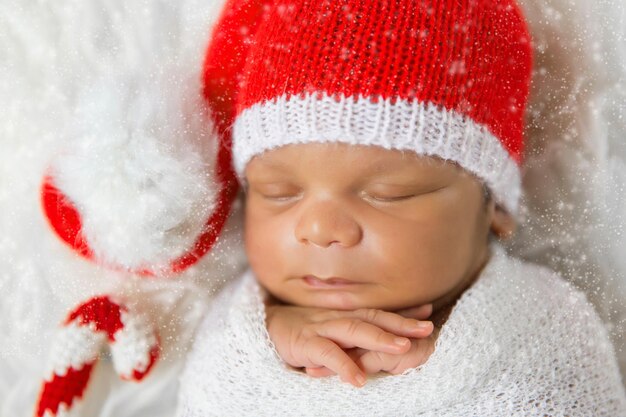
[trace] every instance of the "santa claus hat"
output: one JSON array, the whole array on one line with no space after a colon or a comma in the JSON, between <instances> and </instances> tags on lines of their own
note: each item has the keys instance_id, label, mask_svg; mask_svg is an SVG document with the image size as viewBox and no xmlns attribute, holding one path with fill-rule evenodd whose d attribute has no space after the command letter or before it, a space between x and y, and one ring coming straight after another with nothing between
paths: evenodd
<instances>
[{"instance_id":1,"label":"santa claus hat","mask_svg":"<svg viewBox=\"0 0 626 417\"><path fill-rule=\"evenodd\" d=\"M255 155L270 149L289 144L315 142L342 142L352 144L375 145L390 149L409 150L455 162L480 178L490 187L497 201L512 213L516 212L521 191L520 169L523 147L523 119L529 89L532 56L529 31L519 7L511 0L481 0L469 1L447 0L424 1L406 0L282 0L268 8L248 53L237 103L233 137L235 170L242 180L246 164Z\"/></svg>"}]
</instances>

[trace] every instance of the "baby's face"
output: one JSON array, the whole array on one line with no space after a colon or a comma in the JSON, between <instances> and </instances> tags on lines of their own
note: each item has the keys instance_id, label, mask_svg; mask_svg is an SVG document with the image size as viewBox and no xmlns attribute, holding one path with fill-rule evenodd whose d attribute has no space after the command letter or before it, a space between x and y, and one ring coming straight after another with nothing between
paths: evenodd
<instances>
[{"instance_id":1,"label":"baby's face","mask_svg":"<svg viewBox=\"0 0 626 417\"><path fill-rule=\"evenodd\" d=\"M455 164L413 153L358 145L311 143L284 146L258 155L248 163L245 174L248 182L245 215L245 246L251 267L260 283L276 297L289 304L337 309L376 308L392 310L433 302L435 309L446 302L476 276L488 257L488 236L493 214L493 205L485 203L483 187L478 180Z\"/></svg>"}]
</instances>

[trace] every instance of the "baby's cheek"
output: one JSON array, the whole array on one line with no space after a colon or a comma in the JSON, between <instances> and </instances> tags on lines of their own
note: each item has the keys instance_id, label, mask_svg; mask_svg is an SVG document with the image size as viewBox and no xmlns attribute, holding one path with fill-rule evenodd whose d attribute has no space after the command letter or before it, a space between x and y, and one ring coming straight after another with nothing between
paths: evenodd
<instances>
[{"instance_id":1,"label":"baby's cheek","mask_svg":"<svg viewBox=\"0 0 626 417\"><path fill-rule=\"evenodd\" d=\"M455 250L447 239L434 224L426 222L415 227L405 227L396 231L388 242L382 242L380 249L383 254L382 260L386 260L395 275L416 282L421 285L427 284L442 273L448 265L450 252Z\"/></svg>"},{"instance_id":2,"label":"baby's cheek","mask_svg":"<svg viewBox=\"0 0 626 417\"><path fill-rule=\"evenodd\" d=\"M288 252L286 247L289 241L289 231L286 222L270 216L258 215L253 212L247 214L245 225L245 245L249 263L254 271L259 275L279 274L285 271L285 257Z\"/></svg>"}]
</instances>

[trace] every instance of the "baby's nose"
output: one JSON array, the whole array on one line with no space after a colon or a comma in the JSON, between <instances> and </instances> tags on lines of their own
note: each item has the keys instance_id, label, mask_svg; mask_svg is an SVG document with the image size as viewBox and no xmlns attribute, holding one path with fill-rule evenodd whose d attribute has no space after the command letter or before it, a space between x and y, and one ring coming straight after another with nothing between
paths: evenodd
<instances>
[{"instance_id":1,"label":"baby's nose","mask_svg":"<svg viewBox=\"0 0 626 417\"><path fill-rule=\"evenodd\" d=\"M359 243L362 237L362 230L359 224L349 211L343 208L338 204L332 201L326 200L308 204L302 212L295 229L295 236L298 241L305 244L313 244L324 248L329 246L334 243L344 247L350 247Z\"/></svg>"}]
</instances>

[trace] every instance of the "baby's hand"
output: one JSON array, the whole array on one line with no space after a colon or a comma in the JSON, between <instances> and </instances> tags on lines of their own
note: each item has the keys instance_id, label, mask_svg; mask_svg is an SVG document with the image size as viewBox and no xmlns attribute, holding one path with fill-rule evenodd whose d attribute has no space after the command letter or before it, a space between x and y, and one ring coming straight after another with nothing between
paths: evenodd
<instances>
[{"instance_id":1,"label":"baby's hand","mask_svg":"<svg viewBox=\"0 0 626 417\"><path fill-rule=\"evenodd\" d=\"M328 372L339 375L342 380L360 388L365 384L366 378L364 373L383 365L387 369L392 357L402 359L405 353L411 355L415 347L409 338L425 338L430 336L433 331L433 324L429 321L420 321L430 316L433 305L429 304L409 310L411 319L397 314L374 309L360 309L352 311L341 311L316 308L276 305L268 305L266 309L266 323L269 335L278 353L287 364L297 368L306 368L308 374L312 368L318 368L316 372ZM345 350L361 347L362 351L352 351L353 356L357 353L361 353L359 357L351 357ZM402 367L406 363L413 363L415 359L397 361L397 366ZM360 363L365 367L362 371L355 361ZM378 353L384 356L377 356L373 353Z\"/></svg>"},{"instance_id":2,"label":"baby's hand","mask_svg":"<svg viewBox=\"0 0 626 417\"><path fill-rule=\"evenodd\" d=\"M383 371L395 375L400 374L407 370L421 365L425 363L434 351L435 342L439 332L439 328L435 328L431 334L427 337L422 339L411 339L411 347L407 352L400 354L387 353L357 348L348 351L349 356L354 359L356 363L362 370L368 374L374 374ZM320 367L318 368L307 368L306 373L311 376L316 377L323 377L336 374L327 367Z\"/></svg>"}]
</instances>

